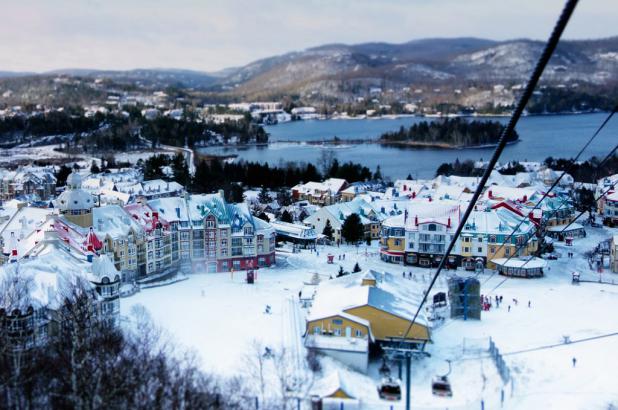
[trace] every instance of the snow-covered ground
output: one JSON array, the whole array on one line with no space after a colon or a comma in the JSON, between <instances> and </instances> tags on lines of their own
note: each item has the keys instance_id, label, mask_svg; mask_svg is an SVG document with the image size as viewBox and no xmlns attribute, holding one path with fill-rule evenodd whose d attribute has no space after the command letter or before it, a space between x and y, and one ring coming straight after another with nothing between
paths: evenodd
<instances>
[{"instance_id":1,"label":"snow-covered ground","mask_svg":"<svg viewBox=\"0 0 618 410\"><path fill-rule=\"evenodd\" d=\"M432 330L433 343L427 348L432 357L412 361L411 400L413 408L480 409L482 399L486 408L497 408L504 390L504 408L606 409L610 404L618 405L618 389L614 375L618 365L618 335L578 342L579 340L618 332L618 285L591 283L571 284L571 274L575 269L582 273L582 279L598 280L599 275L591 270L581 254L618 231L605 228L587 228L588 237L576 240L572 248L556 243L556 250L563 257L549 263L550 268L542 279L507 279L488 271L479 276L483 294L502 295L505 301L499 308L483 313L481 321L448 320ZM146 290L121 301L122 314L127 315L133 305L142 304L149 310L155 322L168 331L176 342L198 354L204 370L225 376L247 375L247 361L255 341L276 350L283 348L288 352L290 361L300 362L304 351L299 334L304 328L303 311L297 308L298 291L317 271L324 281L335 275L340 264L349 272L357 261L361 267L391 272L401 281L410 281L422 291L428 286L430 270L398 266L379 261L375 244L371 247L320 247L319 254L303 251L299 253L280 252L276 267L259 270L256 285L245 284L243 273L195 274L183 282ZM368 375L356 374L333 359L322 358L323 374L335 369L345 374L366 409L404 408L404 401L393 403L379 401L376 392L380 362L371 363ZM447 359L452 361L453 369L450 377L454 396L450 399L433 397L430 384L432 377L448 370ZM494 340L510 370L513 382L504 386L487 348L489 337ZM440 277L432 293L446 289L446 278ZM605 272L602 279L618 283L618 275ZM336 255L334 265L326 264L326 255L330 252ZM400 272L414 271L414 279L402 279ZM465 338L467 346L477 345L485 350L462 349ZM337 255L346 253L346 261L339 261ZM573 259L565 257L568 251L576 252ZM562 344L566 335L574 343ZM264 313L267 305L271 306L271 314ZM575 357L577 362L574 368L571 359ZM390 369L396 375L396 365Z\"/></svg>"},{"instance_id":2,"label":"snow-covered ground","mask_svg":"<svg viewBox=\"0 0 618 410\"><path fill-rule=\"evenodd\" d=\"M0 150L0 164L5 163L10 163L21 160L26 161L31 161L49 159L58 159L74 157L82 158L86 166L90 166L91 161L94 160L100 165L100 156L90 156L90 154L86 154L68 155L67 153L56 151L61 145L48 145L32 147L18 147ZM188 163L192 160L193 156L192 150L166 146L160 149L135 151L129 152L122 152L114 154L116 161L121 162L129 162L134 164L140 159L145 160L154 155L162 154L174 155L177 151L182 150L185 154L189 156Z\"/></svg>"}]
</instances>

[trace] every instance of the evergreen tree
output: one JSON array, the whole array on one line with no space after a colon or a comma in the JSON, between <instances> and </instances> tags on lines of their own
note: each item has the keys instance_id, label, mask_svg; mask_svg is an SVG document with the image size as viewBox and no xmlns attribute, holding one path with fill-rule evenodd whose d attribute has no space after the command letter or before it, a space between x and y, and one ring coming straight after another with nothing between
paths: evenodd
<instances>
[{"instance_id":1,"label":"evergreen tree","mask_svg":"<svg viewBox=\"0 0 618 410\"><path fill-rule=\"evenodd\" d=\"M174 180L185 187L189 185L190 181L189 169L183 154L177 153L172 159L171 164L173 175Z\"/></svg>"},{"instance_id":2,"label":"evergreen tree","mask_svg":"<svg viewBox=\"0 0 618 410\"><path fill-rule=\"evenodd\" d=\"M101 171L95 160L92 160L91 164L90 171L92 174L97 174L101 172Z\"/></svg>"},{"instance_id":3,"label":"evergreen tree","mask_svg":"<svg viewBox=\"0 0 618 410\"><path fill-rule=\"evenodd\" d=\"M281 216L281 221L284 222L293 223L293 219L291 214L286 210L284 210Z\"/></svg>"},{"instance_id":4,"label":"evergreen tree","mask_svg":"<svg viewBox=\"0 0 618 410\"><path fill-rule=\"evenodd\" d=\"M349 243L357 243L364 238L364 227L361 222L360 217L355 213L351 213L345 220L342 226L342 230L341 232L344 239Z\"/></svg>"},{"instance_id":5,"label":"evergreen tree","mask_svg":"<svg viewBox=\"0 0 618 410\"><path fill-rule=\"evenodd\" d=\"M329 219L327 219L325 226L322 232L322 234L326 236L329 240L332 240L333 238L333 229Z\"/></svg>"},{"instance_id":6,"label":"evergreen tree","mask_svg":"<svg viewBox=\"0 0 618 410\"><path fill-rule=\"evenodd\" d=\"M259 203L263 204L267 204L271 202L271 199L268 190L263 186L260 191L258 195L258 199Z\"/></svg>"},{"instance_id":7,"label":"evergreen tree","mask_svg":"<svg viewBox=\"0 0 618 410\"><path fill-rule=\"evenodd\" d=\"M262 212L257 215L258 218L263 220L267 222L270 222L270 220L267 214L263 212Z\"/></svg>"},{"instance_id":8,"label":"evergreen tree","mask_svg":"<svg viewBox=\"0 0 618 410\"><path fill-rule=\"evenodd\" d=\"M373 180L379 181L382 180L382 177L380 165L377 165L375 173L373 175Z\"/></svg>"},{"instance_id":9,"label":"evergreen tree","mask_svg":"<svg viewBox=\"0 0 618 410\"><path fill-rule=\"evenodd\" d=\"M339 270L336 276L339 277L345 276L347 273L344 271L342 266L340 264Z\"/></svg>"},{"instance_id":10,"label":"evergreen tree","mask_svg":"<svg viewBox=\"0 0 618 410\"><path fill-rule=\"evenodd\" d=\"M291 204L292 203L292 199L290 193L290 191L284 188L282 188L278 190L277 195L277 201L280 207L281 206L287 206Z\"/></svg>"},{"instance_id":11,"label":"evergreen tree","mask_svg":"<svg viewBox=\"0 0 618 410\"><path fill-rule=\"evenodd\" d=\"M354 265L352 273L356 273L361 272L362 269L361 268L358 263L358 262Z\"/></svg>"},{"instance_id":12,"label":"evergreen tree","mask_svg":"<svg viewBox=\"0 0 618 410\"><path fill-rule=\"evenodd\" d=\"M225 197L226 201L233 203L242 203L244 200L244 191L241 185L237 184L229 184L224 191L225 193Z\"/></svg>"},{"instance_id":13,"label":"evergreen tree","mask_svg":"<svg viewBox=\"0 0 618 410\"><path fill-rule=\"evenodd\" d=\"M59 187L65 186L68 175L72 172L71 168L67 167L66 165L62 165L55 174L56 180L56 186Z\"/></svg>"}]
</instances>

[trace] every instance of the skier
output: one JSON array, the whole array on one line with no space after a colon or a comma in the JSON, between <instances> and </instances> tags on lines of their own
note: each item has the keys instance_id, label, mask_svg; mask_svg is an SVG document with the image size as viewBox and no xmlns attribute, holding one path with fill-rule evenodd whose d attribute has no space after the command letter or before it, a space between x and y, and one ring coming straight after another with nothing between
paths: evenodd
<instances>
[{"instance_id":1,"label":"skier","mask_svg":"<svg viewBox=\"0 0 618 410\"><path fill-rule=\"evenodd\" d=\"M528 308L531 308L531 301L528 301Z\"/></svg>"},{"instance_id":2,"label":"skier","mask_svg":"<svg viewBox=\"0 0 618 410\"><path fill-rule=\"evenodd\" d=\"M573 356L572 361L573 366L575 369L576 365L577 359L574 357Z\"/></svg>"},{"instance_id":3,"label":"skier","mask_svg":"<svg viewBox=\"0 0 618 410\"><path fill-rule=\"evenodd\" d=\"M508 312L510 312L511 308L510 304L509 306L508 304Z\"/></svg>"}]
</instances>

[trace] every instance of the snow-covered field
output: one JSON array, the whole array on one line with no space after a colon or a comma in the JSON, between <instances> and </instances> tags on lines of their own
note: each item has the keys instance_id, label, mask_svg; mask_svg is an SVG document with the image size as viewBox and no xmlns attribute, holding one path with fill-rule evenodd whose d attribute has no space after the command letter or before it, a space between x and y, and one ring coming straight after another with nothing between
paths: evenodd
<instances>
[{"instance_id":1,"label":"snow-covered field","mask_svg":"<svg viewBox=\"0 0 618 410\"><path fill-rule=\"evenodd\" d=\"M501 390L504 390L504 408L606 409L611 404L618 405L618 387L614 374L618 366L618 335L578 342L579 340L618 332L618 285L591 283L571 284L571 271L580 270L583 279L598 280L599 275L591 271L582 254L618 230L587 228L588 238L578 240L567 250L576 252L573 259L566 258L567 248L562 244L556 244L556 251L564 256L550 263L550 268L542 279L506 279L489 271L480 275L483 294L504 296L504 302L499 308L483 313L481 321L448 320L432 330L433 343L427 348L432 357L413 361L411 399L413 408L481 409L481 399L487 409L500 407ZM298 332L302 332L304 324L296 302L299 289L317 271L324 280L336 275L339 263L349 272L357 261L361 267L391 272L401 281L411 281L421 291L428 286L430 271L380 262L375 244L371 247L321 247L318 254L307 251L294 254L281 251L276 268L260 269L256 285L244 284L244 273L194 274L187 280L172 285L149 289L121 301L122 314L127 315L133 305L142 304L149 310L155 322L168 332L180 346L194 350L199 356L204 370L225 376L246 375L247 358L251 355L254 340L274 349L285 347L295 361L304 352ZM324 373L336 368L347 375L365 408L403 408L404 401L393 403L379 401L376 392L380 362L370 364L369 376L351 372L333 359L323 358L322 363ZM453 370L450 376L454 396L450 399L434 397L431 393L431 378L448 370L447 359L452 360ZM494 340L511 372L513 384L503 385L493 360L486 351L489 336ZM330 252L336 255L346 253L345 261L335 260L335 265L326 264L326 254ZM484 348L484 352L462 351L464 337L469 347L473 342ZM441 277L432 292L446 289L446 278ZM415 279L403 279L400 274L403 270L415 272ZM618 275L605 272L602 279L618 282ZM570 337L572 344L563 344L564 336ZM264 313L267 304L271 306L271 314ZM575 357L577 362L574 368L571 359Z\"/></svg>"},{"instance_id":2,"label":"snow-covered field","mask_svg":"<svg viewBox=\"0 0 618 410\"><path fill-rule=\"evenodd\" d=\"M25 161L30 161L48 159L59 159L73 157L68 154L54 150L61 145L43 145L45 146L27 147L18 147L1 150L0 155L0 163L9 163L22 160ZM173 147L164 147L164 148L152 150L146 150L117 153L114 156L117 162L129 162L134 164L140 159L145 160L154 155L163 154L174 155L178 149ZM96 156L92 157L88 154L78 154L74 156L83 159L85 165L88 167L93 159L99 164L100 158Z\"/></svg>"}]
</instances>

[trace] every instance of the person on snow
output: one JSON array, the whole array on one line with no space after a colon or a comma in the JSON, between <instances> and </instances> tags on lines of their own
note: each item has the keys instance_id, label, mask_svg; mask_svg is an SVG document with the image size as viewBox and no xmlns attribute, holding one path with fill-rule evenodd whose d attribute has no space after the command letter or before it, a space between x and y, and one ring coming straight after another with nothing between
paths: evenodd
<instances>
[{"instance_id":1,"label":"person on snow","mask_svg":"<svg viewBox=\"0 0 618 410\"><path fill-rule=\"evenodd\" d=\"M572 359L572 364L575 369L576 365L577 360L574 356Z\"/></svg>"}]
</instances>

